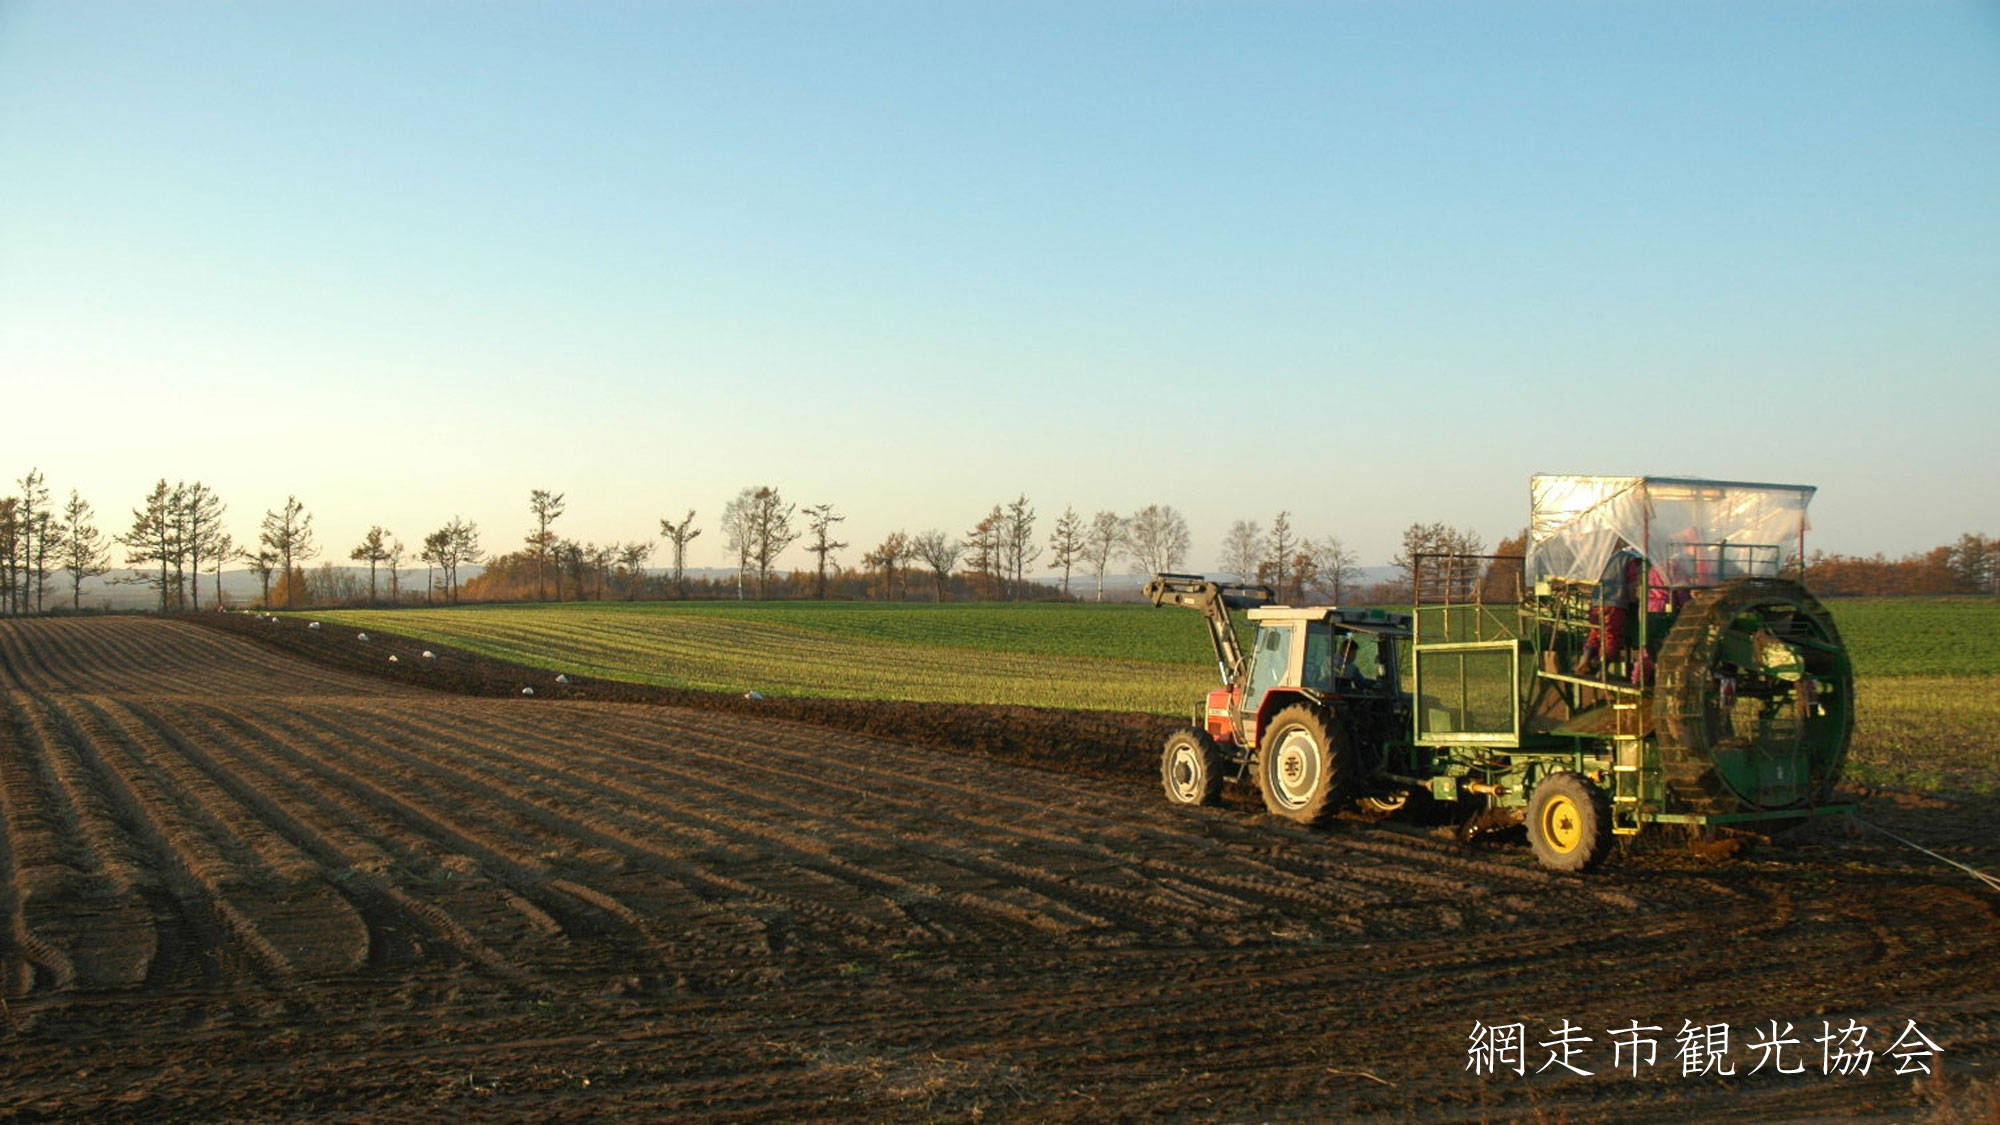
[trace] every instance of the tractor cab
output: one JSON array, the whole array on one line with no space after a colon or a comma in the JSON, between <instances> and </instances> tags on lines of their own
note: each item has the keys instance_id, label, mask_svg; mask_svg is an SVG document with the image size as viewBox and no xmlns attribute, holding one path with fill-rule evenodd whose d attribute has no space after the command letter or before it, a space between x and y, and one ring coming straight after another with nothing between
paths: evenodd
<instances>
[{"instance_id":1,"label":"tractor cab","mask_svg":"<svg viewBox=\"0 0 2000 1125\"><path fill-rule=\"evenodd\" d=\"M1234 729L1246 747L1255 748L1258 735L1276 712L1297 701L1327 706L1337 700L1400 701L1398 643L1406 643L1410 635L1409 616L1377 610L1318 606L1267 606L1248 610L1246 616L1256 629L1240 694L1232 700L1236 711Z\"/></svg>"}]
</instances>

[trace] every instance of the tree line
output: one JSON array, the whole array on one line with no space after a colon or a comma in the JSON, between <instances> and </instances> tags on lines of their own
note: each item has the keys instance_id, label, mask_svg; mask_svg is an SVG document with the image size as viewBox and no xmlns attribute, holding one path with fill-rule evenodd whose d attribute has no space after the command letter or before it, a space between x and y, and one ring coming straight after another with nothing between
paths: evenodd
<instances>
[{"instance_id":1,"label":"tree line","mask_svg":"<svg viewBox=\"0 0 2000 1125\"><path fill-rule=\"evenodd\" d=\"M311 575L304 565L320 553L309 512L295 496L262 515L255 543L240 546L222 524L228 507L213 488L201 482L159 480L132 513L125 531L109 533L99 527L94 509L73 489L61 509L53 508L44 475L36 468L17 482L18 494L0 497L0 614L15 615L47 612L50 580L67 577L69 609L81 610L83 583L112 573L115 557L135 574L115 580L151 587L158 612L201 611L203 576L212 579L211 606L224 604L223 572L239 565L260 579L261 605L281 609L334 601L363 601L361 591L345 589L349 578L330 562ZM455 518L426 538L416 560L444 575L444 597L456 596L457 567L480 559L476 526ZM392 601L405 600L398 586L406 556L402 543L377 525L348 556L371 565L366 600L375 601L377 568L387 566ZM436 583L429 584L426 597L435 597Z\"/></svg>"},{"instance_id":2,"label":"tree line","mask_svg":"<svg viewBox=\"0 0 2000 1125\"><path fill-rule=\"evenodd\" d=\"M135 574L121 580L149 586L159 612L198 611L209 581L209 605L224 604L223 572L239 565L259 579L260 605L273 608L342 604L721 598L816 598L947 601L1105 598L1107 577L1120 565L1144 574L1185 569L1193 546L1187 520L1170 505L1148 504L1126 515L1102 509L1087 518L1070 505L1046 525L1025 493L999 503L963 532L898 529L845 564L854 545L838 536L846 516L828 502L799 507L770 485L746 486L723 506L716 526L735 565L726 578L688 573L688 550L704 532L694 509L659 521L658 536L621 542L581 542L559 534L566 494L537 488L528 497L529 526L518 549L488 558L477 525L457 515L423 536L414 554L388 528L372 525L345 558L367 566L367 579L329 559L306 569L322 552L311 514L295 495L261 516L255 541L240 546L223 526L228 506L203 482L155 482L120 533L100 530L94 510L74 489L60 506L37 468L0 499L0 614L46 613L52 592L80 610L84 582L111 573L114 556ZM1404 531L1389 579L1368 583L1355 554L1335 535L1312 537L1297 529L1288 510L1269 521L1234 520L1211 570L1236 580L1270 585L1280 602L1407 603L1416 595L1500 601L1512 598L1526 534L1504 540L1490 557L1477 533L1437 523L1415 523ZM1810 585L1824 595L2000 594L2000 540L1968 533L1954 543L1895 559L1814 553L1808 563ZM783 568L780 561L795 547L812 559L811 567ZM649 566L662 543L668 547L665 567ZM462 577L463 568L484 565L478 576ZM422 566L422 587L407 581Z\"/></svg>"},{"instance_id":3,"label":"tree line","mask_svg":"<svg viewBox=\"0 0 2000 1125\"><path fill-rule=\"evenodd\" d=\"M1891 559L1880 553L1864 557L1813 551L1806 567L1810 587L1821 595L1887 596L1908 595L2000 594L2000 539L1967 532L1954 543Z\"/></svg>"}]
</instances>

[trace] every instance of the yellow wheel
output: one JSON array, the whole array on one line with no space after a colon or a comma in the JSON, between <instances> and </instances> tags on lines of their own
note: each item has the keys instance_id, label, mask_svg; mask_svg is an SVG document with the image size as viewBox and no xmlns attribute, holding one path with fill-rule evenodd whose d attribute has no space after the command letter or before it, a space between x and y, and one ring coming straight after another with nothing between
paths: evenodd
<instances>
[{"instance_id":1,"label":"yellow wheel","mask_svg":"<svg viewBox=\"0 0 2000 1125\"><path fill-rule=\"evenodd\" d=\"M1612 837L1610 806L1606 792L1575 772L1559 771L1543 777L1531 795L1526 819L1529 839L1538 860L1549 869L1568 872L1587 871L1597 866L1608 852Z\"/></svg>"},{"instance_id":2,"label":"yellow wheel","mask_svg":"<svg viewBox=\"0 0 2000 1125\"><path fill-rule=\"evenodd\" d=\"M1568 794L1554 794L1543 806L1540 815L1542 834L1554 851L1565 854L1574 852L1583 839L1580 808Z\"/></svg>"}]
</instances>

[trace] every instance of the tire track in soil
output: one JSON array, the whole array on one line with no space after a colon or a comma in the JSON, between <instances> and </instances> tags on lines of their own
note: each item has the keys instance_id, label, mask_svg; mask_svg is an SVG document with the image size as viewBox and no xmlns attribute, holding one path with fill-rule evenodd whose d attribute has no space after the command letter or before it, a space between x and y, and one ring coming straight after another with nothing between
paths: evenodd
<instances>
[{"instance_id":1,"label":"tire track in soil","mask_svg":"<svg viewBox=\"0 0 2000 1125\"><path fill-rule=\"evenodd\" d=\"M538 975L511 951L552 937L560 927L543 911L481 879L471 878L478 870L462 853L438 846L402 816L404 806L339 764L354 748L287 725L294 709L254 700L244 704L201 703L203 712L236 731L239 760L275 782L289 815L299 820L301 836L326 838L349 865L333 877L354 882L360 895L388 903L395 913L376 922L381 931L400 931L399 917L416 921L414 957L444 957L447 965L465 962L499 979L523 985L542 983ZM370 955L377 962L392 963L401 956L387 947Z\"/></svg>"},{"instance_id":2,"label":"tire track in soil","mask_svg":"<svg viewBox=\"0 0 2000 1125\"><path fill-rule=\"evenodd\" d=\"M151 877L140 889L152 908L159 937L147 984L197 980L209 987L253 981L278 984L294 974L288 959L269 942L235 904L225 898L217 878L233 865L214 852L213 843L183 825L168 800L150 784L142 764L117 733L90 721L99 714L79 700L45 700L53 725L65 735L91 779L92 788L104 796L111 818L144 855L144 868Z\"/></svg>"},{"instance_id":3,"label":"tire track in soil","mask_svg":"<svg viewBox=\"0 0 2000 1125\"><path fill-rule=\"evenodd\" d=\"M149 812L235 932L285 975L323 976L351 971L367 957L367 932L355 910L325 881L317 863L277 833L254 809L214 783L188 759L196 751L179 732L144 705L83 696L76 702L108 736L102 743L120 748L124 776L147 802Z\"/></svg>"},{"instance_id":4,"label":"tire track in soil","mask_svg":"<svg viewBox=\"0 0 2000 1125\"><path fill-rule=\"evenodd\" d=\"M443 968L470 962L501 970L501 976L517 980L521 974L436 906L416 900L384 876L407 865L361 835L347 809L309 789L299 773L283 770L275 763L266 732L226 708L193 702L177 717L184 729L199 733L209 750L189 749L197 764L278 832L318 862L324 877L346 897L368 930L367 964L378 972L410 968L425 960Z\"/></svg>"},{"instance_id":5,"label":"tire track in soil","mask_svg":"<svg viewBox=\"0 0 2000 1125\"><path fill-rule=\"evenodd\" d=\"M659 939L634 911L553 871L546 860L564 854L574 837L546 831L556 819L531 802L475 781L416 752L396 749L390 742L369 738L370 718L365 710L330 706L295 713L273 724L283 728L290 721L312 729L311 745L340 744L351 761L371 766L372 782L363 782L351 772L342 779L351 791L368 790L370 802L391 809L406 830L418 833L468 862L468 873L477 872L504 889L509 903L567 937L579 971L607 953L618 963L656 964Z\"/></svg>"},{"instance_id":6,"label":"tire track in soil","mask_svg":"<svg viewBox=\"0 0 2000 1125\"><path fill-rule=\"evenodd\" d=\"M24 904L28 881L18 868L16 856L23 854L22 841L26 836L18 803L27 794L23 779L10 764L26 756L14 732L11 720L0 730L0 1001L25 997L37 988L60 989L72 983L76 972L68 957L28 927Z\"/></svg>"},{"instance_id":7,"label":"tire track in soil","mask_svg":"<svg viewBox=\"0 0 2000 1125\"><path fill-rule=\"evenodd\" d=\"M57 650L47 642L50 635L45 628L29 629L26 622L8 622L6 628L0 628L0 670L13 690L28 693L47 690L66 691L71 689L67 680L48 666L49 652ZM45 642L40 645L31 642L39 635Z\"/></svg>"},{"instance_id":8,"label":"tire track in soil","mask_svg":"<svg viewBox=\"0 0 2000 1125\"><path fill-rule=\"evenodd\" d=\"M12 691L6 697L9 725L21 755L18 775L11 764L6 769L10 794L9 825L17 830L16 878L26 927L63 953L72 973L55 973L51 984L117 988L137 985L145 980L158 953L159 936L147 890L154 880L135 855L135 844L126 838L104 796L93 788L88 769L69 735L57 730L50 718L48 700Z\"/></svg>"},{"instance_id":9,"label":"tire track in soil","mask_svg":"<svg viewBox=\"0 0 2000 1125\"><path fill-rule=\"evenodd\" d=\"M346 857L288 813L262 789L245 783L241 775L221 768L211 748L220 749L225 740L213 728L196 720L185 702L123 703L123 708L170 751L156 758L190 802L190 815L241 838L272 877L263 879L252 864L240 863L223 878L231 898L244 900L244 910L302 974L315 977L348 973L365 963L378 965L413 959L412 942L399 935L416 927L415 915L392 908L377 881L360 876ZM290 779L280 779L273 789L282 793ZM200 743L190 736L190 731L209 735Z\"/></svg>"},{"instance_id":10,"label":"tire track in soil","mask_svg":"<svg viewBox=\"0 0 2000 1125\"><path fill-rule=\"evenodd\" d=\"M819 805L782 799L782 794L766 794L764 800L696 774L651 770L660 786L642 787L632 779L646 764L607 758L589 746L564 745L560 754L541 748L554 744L544 708L518 725L497 721L491 711L445 729L417 714L375 717L385 737L421 729L431 745L450 746L456 755L452 768L467 767L507 788L532 792L534 806L575 810L571 823L602 831L624 824L623 839L656 852L663 831L684 850L741 856L756 869L755 883L789 909L808 913L846 940L872 935L876 939L906 937L911 924L936 928L911 907L946 896L940 881L996 885L993 865L963 854L927 871L889 870L853 863L834 853L839 842L863 839L841 822L827 819L822 793ZM1043 905L988 901L986 911L1000 921L1063 932L1111 925L1082 906L1052 900ZM957 900L976 909L984 900L961 891ZM523 710L510 707L508 718L521 718Z\"/></svg>"},{"instance_id":11,"label":"tire track in soil","mask_svg":"<svg viewBox=\"0 0 2000 1125\"><path fill-rule=\"evenodd\" d=\"M867 785L848 785L803 770L824 754L823 746L791 763L770 762L771 740L759 741L760 758L744 755L742 742L709 747L683 737L670 745L675 757L700 755L725 776L756 774L761 782L754 791L721 785L710 778L666 765L661 754L616 756L619 771L650 770L667 773L680 785L710 785L706 795L784 805L795 810L804 793L824 803L826 794L842 794L851 802L838 810L838 822L866 831L859 837L878 848L881 837L907 837L907 824L871 820L873 807L894 804L924 819L949 821L937 836L976 839L983 846L1045 845L1019 861L981 859L953 849L935 857L1004 881L1030 885L1043 894L1084 899L1083 910L1115 911L1124 927L1141 934L1157 928L1150 921L1159 912L1179 912L1173 899L1159 894L1162 874L1181 882L1184 896L1217 903L1210 920L1227 922L1284 900L1307 912L1322 913L1328 903L1352 899L1365 908L1398 901L1395 896L1368 886L1377 883L1406 894L1410 885L1464 897L1469 884L1393 867L1358 868L1345 860L1263 862L1240 854L1237 848L1203 847L1197 863L1178 864L1142 856L1128 863L1088 834L1110 830L1129 835L1129 823L1065 812L1055 829L1040 829L1029 819L975 813L984 802L979 790L939 781L921 797L899 798L886 785L924 785L932 780L918 774L939 769L935 762L921 759L874 771ZM1049 873L1082 862L1119 872L1146 889L1138 894ZM1138 848L1183 851L1190 838L1185 832L1152 832L1130 836ZM1440 849L1420 843L1382 842L1358 844L1358 850L1392 854L1407 860L1413 851L1434 859ZM1499 869L1511 881L1541 888L1577 888L1534 870ZM1020 811L1047 820L1053 799L1032 808L1029 802L1010 802ZM1294 842L1324 853L1327 837L1299 832ZM878 742L852 758L905 752ZM1451 917L1455 908L1425 909L1425 924ZM617 724L598 724L628 742L633 736ZM1300 868L1313 864L1317 877L1301 884ZM1255 846L1273 848L1267 834ZM913 847L906 838L897 845L905 851ZM1231 866L1249 873L1231 876Z\"/></svg>"},{"instance_id":12,"label":"tire track in soil","mask_svg":"<svg viewBox=\"0 0 2000 1125\"><path fill-rule=\"evenodd\" d=\"M598 802L602 791L583 797L532 781L533 800L501 777L498 784L480 779L483 774L451 748L466 745L431 719L435 708L398 714L390 722L369 711L342 711L339 721L371 728L370 751L388 757L383 766L423 775L455 794L461 808L468 793L476 796L475 805L513 819L516 838L532 833L537 842L526 850L549 856L582 853L611 855L627 873L666 875L678 886L664 889L658 881L641 879L635 889L652 909L665 897L683 909L694 907L698 915L697 935L721 934L735 939L729 948L668 958L681 963L770 952L771 941L784 942L781 926L796 912L831 918L846 930L868 926L868 920L842 912L840 904L768 890L726 872L726 856L705 864L689 857L693 854L712 856L719 842L712 838L695 839L681 856L659 842L667 823L656 817L621 824L606 815ZM678 945L670 930L643 924L649 942L643 961L656 962L658 952ZM551 883L588 901L619 903L619 897L566 879ZM655 916L656 911L623 904L608 908L627 919ZM565 730L541 727L521 736L538 741L563 738ZM585 801L586 815L559 812L565 802ZM751 948L742 948L747 935Z\"/></svg>"},{"instance_id":13,"label":"tire track in soil","mask_svg":"<svg viewBox=\"0 0 2000 1125\"><path fill-rule=\"evenodd\" d=\"M1060 841L1060 855L1035 856L1035 863L970 863L961 851L939 857L989 877L1039 885L1038 889L1088 899L1081 907L1105 914L1107 897L1117 901L1122 929L1139 934L1162 932L1157 915L1175 912L1174 902L1159 885L1124 902L1114 889L1098 887L1079 892L1077 882L1066 876L1051 876L1041 867L1076 867L1079 859L1130 872L1129 864L1104 864L1108 854L1094 846L1077 843L1078 833L1071 829L1032 833L1039 839ZM1280 899L1293 902L1299 914L1324 913L1325 900L1335 893L1356 894L1352 879L1330 891L1328 880L1300 889L1288 885L1299 881L1293 864L1281 867L1262 866L1263 879L1224 880L1230 893L1208 895L1211 902L1219 898L1227 904L1220 916L1238 924ZM823 797L832 786L822 778L808 776L787 766L773 765L767 768L767 783L748 793L768 804L789 805L773 786L810 786ZM874 823L858 809L860 801L885 796L871 785L866 792L849 790L858 800L840 811L843 823L868 830L876 837L907 837L906 827L887 822ZM1364 880L1371 878L1398 887L1410 882L1444 889L1463 898L1465 884L1419 875L1403 879L1392 867L1387 876L1374 871L1359 873ZM1005 834L1017 829L1019 821L964 817L948 834L955 838L970 835L962 830L967 820L976 821L988 830ZM765 769L734 747L718 751L731 777L746 769ZM1574 880L1561 885L1541 871L1504 871L1509 878L1535 886L1580 887ZM942 807L976 807L975 795L951 787L940 800L934 791L930 803ZM662 769L655 757L616 756L617 772L628 773L635 769ZM1462 922L1462 912L1450 906L1420 906L1425 918L1441 918L1454 927ZM1349 917L1340 919L1350 929L1378 928L1379 917L1368 917L1366 924ZM684 738L671 745L677 756L694 748ZM1201 862L1213 869L1218 849L1209 847ZM681 785L702 780L682 771L674 775ZM1409 844L1377 845L1378 850L1411 851ZM1150 879L1163 864L1146 860L1146 877ZM1192 867L1182 867L1191 883L1204 877ZM1416 850L1438 852L1437 846L1419 842ZM898 769L890 776L906 782L908 770ZM704 808L713 808L712 791L700 802ZM632 735L616 723L611 728L624 738ZM739 790L725 794L740 801L747 792ZM1630 904L1629 897L1613 893L1612 900ZM897 847L907 852L912 847L905 838ZM1384 901L1382 894L1370 892L1372 902ZM1318 837L1302 834L1303 840L1318 844ZM870 865L882 867L879 853ZM818 822L814 822L815 835L822 835ZM1351 864L1340 868L1353 876ZM650 740L657 747L657 730ZM1261 846L1272 847L1267 837ZM1241 940L1233 934L1226 941Z\"/></svg>"},{"instance_id":14,"label":"tire track in soil","mask_svg":"<svg viewBox=\"0 0 2000 1125\"><path fill-rule=\"evenodd\" d=\"M999 859L995 853L1022 838L1003 822L988 823L989 835L981 839L956 828L940 835L969 839L974 849L910 841L910 824L864 808L871 794L774 767L747 766L773 783L750 789L718 782L712 773L672 768L657 759L612 752L605 744L636 737L620 725L599 723L608 735L592 747L564 748L565 755L585 762L595 776L652 777L659 783L654 788L614 785L627 800L648 805L665 798L702 809L702 829L726 831L740 847L767 852L790 863L805 864L876 894L885 894L907 914L918 914L917 906L942 897L942 885L1029 886L1075 914L1092 920L1092 928L1142 934L1160 930L1159 913L1201 917L1214 924L1228 916L1211 905L1190 907L1150 894L1141 895L1121 887L1082 885L1023 863ZM1064 857L1072 868L1082 859L1109 868L1107 853L1064 836ZM987 911L1045 930L1050 924L1020 915L1015 905L1003 902ZM727 777L740 777L741 752L719 751ZM796 833L771 823L771 809L784 809L784 820L801 825ZM911 805L904 810L935 820L932 810ZM658 728L638 736L657 749ZM869 861L864 865L839 855L844 848ZM935 930L940 919L921 916L918 920ZM891 867L899 886L883 888ZM487 716L479 720L496 733L501 729ZM534 765L549 765L547 755L537 753ZM684 739L672 744L675 751L688 749ZM884 838L896 840L893 850L881 846ZM1232 899L1229 910L1240 910L1244 904ZM931 864L919 873L912 862ZM921 895L916 903L896 896ZM959 804L974 795L958 792Z\"/></svg>"}]
</instances>

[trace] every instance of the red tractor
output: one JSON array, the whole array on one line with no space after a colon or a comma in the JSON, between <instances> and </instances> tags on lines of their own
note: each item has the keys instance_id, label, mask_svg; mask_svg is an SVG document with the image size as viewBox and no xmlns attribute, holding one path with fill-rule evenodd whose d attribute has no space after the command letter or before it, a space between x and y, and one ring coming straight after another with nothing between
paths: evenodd
<instances>
[{"instance_id":1,"label":"red tractor","mask_svg":"<svg viewBox=\"0 0 2000 1125\"><path fill-rule=\"evenodd\" d=\"M1355 799L1384 811L1406 801L1410 788L1383 779L1382 748L1407 736L1410 708L1399 684L1399 646L1411 636L1409 615L1373 609L1274 606L1268 586L1222 584L1191 575L1159 574L1144 589L1153 605L1179 605L1204 613L1224 686L1209 693L1196 725L1173 733L1162 755L1162 781L1168 799L1181 804L1214 804L1225 782L1255 779L1271 813L1308 824L1321 822ZM1253 650L1243 650L1230 610L1242 610L1256 629Z\"/></svg>"}]
</instances>

